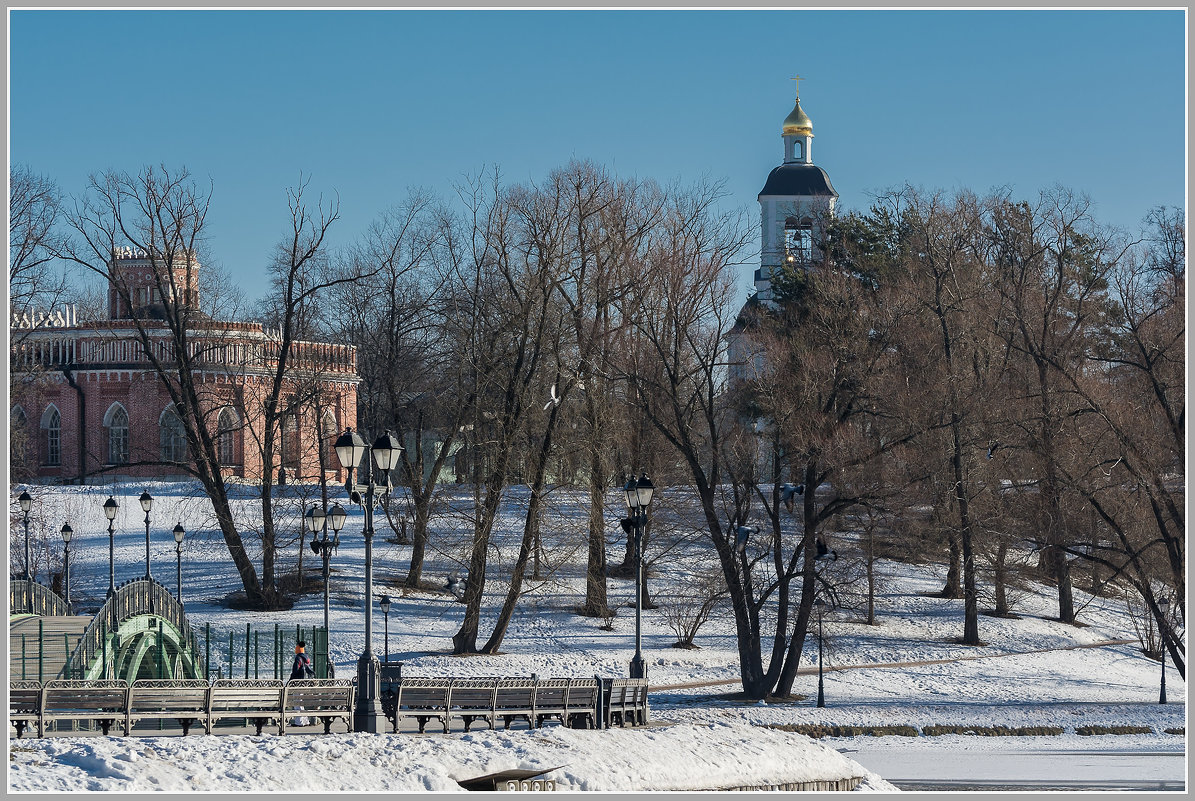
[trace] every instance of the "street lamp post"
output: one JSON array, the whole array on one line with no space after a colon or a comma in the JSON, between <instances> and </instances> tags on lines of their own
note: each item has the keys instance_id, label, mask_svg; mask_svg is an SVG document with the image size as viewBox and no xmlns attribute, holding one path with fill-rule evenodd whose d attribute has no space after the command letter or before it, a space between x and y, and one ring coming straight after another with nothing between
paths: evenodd
<instances>
[{"instance_id":1,"label":"street lamp post","mask_svg":"<svg viewBox=\"0 0 1195 801\"><path fill-rule=\"evenodd\" d=\"M1165 635L1160 624L1159 629L1159 633L1161 641L1161 678L1160 685L1159 704L1167 704L1165 679L1166 665L1166 644ZM1169 609L1169 599L1162 599L1158 603L1161 618L1164 622Z\"/></svg>"},{"instance_id":2,"label":"street lamp post","mask_svg":"<svg viewBox=\"0 0 1195 801\"><path fill-rule=\"evenodd\" d=\"M820 598L817 598L814 603L814 608L817 612L818 616L818 694L816 706L819 708L825 707L823 675L823 615L826 609L826 602Z\"/></svg>"},{"instance_id":3,"label":"street lamp post","mask_svg":"<svg viewBox=\"0 0 1195 801\"><path fill-rule=\"evenodd\" d=\"M107 593L107 597L111 597L115 594L114 575L114 531L113 522L119 507L118 503L111 495L103 505L103 511L108 520L109 548L109 569L110 576L109 587Z\"/></svg>"},{"instance_id":4,"label":"street lamp post","mask_svg":"<svg viewBox=\"0 0 1195 801\"><path fill-rule=\"evenodd\" d=\"M643 554L642 541L647 520L647 510L652 498L655 487L644 472L637 481L632 477L626 484L624 488L629 515L629 520L634 532L636 564L636 582L635 653L629 667L629 677L634 678L646 678L646 665L642 656L641 641L641 624L643 577Z\"/></svg>"},{"instance_id":5,"label":"street lamp post","mask_svg":"<svg viewBox=\"0 0 1195 801\"><path fill-rule=\"evenodd\" d=\"M64 544L64 599L69 614L70 608L70 576L69 569L70 543L73 536L73 530L67 521L62 527L60 531Z\"/></svg>"},{"instance_id":6,"label":"street lamp post","mask_svg":"<svg viewBox=\"0 0 1195 801\"><path fill-rule=\"evenodd\" d=\"M182 526L181 521L173 528L173 534L176 545L176 571L177 593L177 600L180 606L183 606L181 595L181 553L182 543L185 536L185 530Z\"/></svg>"},{"instance_id":7,"label":"street lamp post","mask_svg":"<svg viewBox=\"0 0 1195 801\"><path fill-rule=\"evenodd\" d=\"M326 514L321 506L315 505L311 506L305 516L312 534L311 549L322 558L324 626L326 637L330 632L330 601L329 597L330 563L331 554L339 547L339 530L343 527L346 517L346 511L337 502ZM327 674L330 678L333 670L329 654L325 654ZM333 530L334 537L330 539L327 531L329 524ZM322 531L322 539L318 536Z\"/></svg>"},{"instance_id":8,"label":"street lamp post","mask_svg":"<svg viewBox=\"0 0 1195 801\"><path fill-rule=\"evenodd\" d=\"M384 493L388 493L391 487L389 474L403 448L389 431L379 436L372 446L368 446L358 433L349 428L336 440L335 449L339 460L348 472L345 487L351 498L362 497L365 520L364 530L365 546L365 648L358 661L357 672L358 692L353 724L354 731L380 732L385 724L380 705L380 664L371 647L372 625L372 565L373 511L375 495L379 486L375 481L374 466L384 479L381 486ZM366 460L363 470L367 471L364 484L354 484L353 471L368 451L373 459ZM364 489L363 497L357 494Z\"/></svg>"},{"instance_id":9,"label":"street lamp post","mask_svg":"<svg viewBox=\"0 0 1195 801\"><path fill-rule=\"evenodd\" d=\"M151 579L150 554L150 513L154 499L149 495L148 491L144 491L139 498L139 502L145 513L145 528L146 534L145 538L146 542L146 578Z\"/></svg>"},{"instance_id":10,"label":"street lamp post","mask_svg":"<svg viewBox=\"0 0 1195 801\"><path fill-rule=\"evenodd\" d=\"M388 595L382 595L379 599L379 606L384 615L384 626L385 636L384 634L385 651L384 660L386 664L389 664L388 626L388 615L391 605L391 600Z\"/></svg>"},{"instance_id":11,"label":"street lamp post","mask_svg":"<svg viewBox=\"0 0 1195 801\"><path fill-rule=\"evenodd\" d=\"M24 567L23 578L26 580L32 580L32 574L30 560L29 514L31 510L32 498L27 491L23 491L18 498L19 506L23 514L24 530Z\"/></svg>"}]
</instances>

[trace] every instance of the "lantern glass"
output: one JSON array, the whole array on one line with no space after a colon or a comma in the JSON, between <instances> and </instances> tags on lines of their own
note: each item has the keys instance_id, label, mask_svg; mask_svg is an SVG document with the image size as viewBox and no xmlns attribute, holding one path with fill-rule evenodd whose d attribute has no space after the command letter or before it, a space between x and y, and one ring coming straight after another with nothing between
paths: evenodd
<instances>
[{"instance_id":1,"label":"lantern glass","mask_svg":"<svg viewBox=\"0 0 1195 801\"><path fill-rule=\"evenodd\" d=\"M64 523L61 529L61 535L64 542L69 544L73 536L73 530L69 523Z\"/></svg>"},{"instance_id":2,"label":"lantern glass","mask_svg":"<svg viewBox=\"0 0 1195 801\"><path fill-rule=\"evenodd\" d=\"M175 526L173 530L173 534L175 542L181 544L184 538L185 534L185 529L181 526L181 522Z\"/></svg>"},{"instance_id":3,"label":"lantern glass","mask_svg":"<svg viewBox=\"0 0 1195 801\"><path fill-rule=\"evenodd\" d=\"M29 512L31 509L32 498L27 491L23 491L18 498L20 509L24 512Z\"/></svg>"},{"instance_id":4,"label":"lantern glass","mask_svg":"<svg viewBox=\"0 0 1195 801\"><path fill-rule=\"evenodd\" d=\"M347 515L343 507L338 502L328 511L328 517L332 528L334 532L339 532L344 525Z\"/></svg>"},{"instance_id":5,"label":"lantern glass","mask_svg":"<svg viewBox=\"0 0 1195 801\"><path fill-rule=\"evenodd\" d=\"M334 446L337 456L343 467L350 470L356 468L359 464L366 447L365 443L358 433L349 428L336 441Z\"/></svg>"},{"instance_id":6,"label":"lantern glass","mask_svg":"<svg viewBox=\"0 0 1195 801\"><path fill-rule=\"evenodd\" d=\"M647 508L651 502L654 490L654 486L645 473L641 475L637 485L637 491L639 506Z\"/></svg>"},{"instance_id":7,"label":"lantern glass","mask_svg":"<svg viewBox=\"0 0 1195 801\"><path fill-rule=\"evenodd\" d=\"M388 473L395 466L402 447L394 436L389 431L377 438L372 447L372 454L374 462L378 469L384 473Z\"/></svg>"},{"instance_id":8,"label":"lantern glass","mask_svg":"<svg viewBox=\"0 0 1195 801\"><path fill-rule=\"evenodd\" d=\"M381 610L384 614L388 614L391 604L391 600L388 595L383 595L379 600L379 606Z\"/></svg>"},{"instance_id":9,"label":"lantern glass","mask_svg":"<svg viewBox=\"0 0 1195 801\"><path fill-rule=\"evenodd\" d=\"M154 499L147 491L143 491L142 495L139 497L139 501L142 508L147 513L151 511Z\"/></svg>"},{"instance_id":10,"label":"lantern glass","mask_svg":"<svg viewBox=\"0 0 1195 801\"><path fill-rule=\"evenodd\" d=\"M118 502L114 498L110 496L108 500L104 502L103 507L104 512L108 520L112 521L115 517L119 506Z\"/></svg>"},{"instance_id":11,"label":"lantern glass","mask_svg":"<svg viewBox=\"0 0 1195 801\"><path fill-rule=\"evenodd\" d=\"M313 505L308 511L307 516L311 532L317 532L323 529L326 518L326 514L320 506Z\"/></svg>"},{"instance_id":12,"label":"lantern glass","mask_svg":"<svg viewBox=\"0 0 1195 801\"><path fill-rule=\"evenodd\" d=\"M635 478L631 477L627 482L624 488L626 499L626 503L629 510L633 511L637 509L639 504Z\"/></svg>"}]
</instances>

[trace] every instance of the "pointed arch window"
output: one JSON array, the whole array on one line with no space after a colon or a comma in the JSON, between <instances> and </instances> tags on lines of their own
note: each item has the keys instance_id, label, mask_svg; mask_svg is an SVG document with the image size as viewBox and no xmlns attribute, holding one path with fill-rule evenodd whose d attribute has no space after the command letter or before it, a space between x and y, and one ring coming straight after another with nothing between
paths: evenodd
<instances>
[{"instance_id":1,"label":"pointed arch window","mask_svg":"<svg viewBox=\"0 0 1195 801\"><path fill-rule=\"evenodd\" d=\"M61 415L55 405L51 404L46 410L42 417L41 426L43 433L44 446L43 456L45 466L59 466L61 462L60 436L61 432Z\"/></svg>"},{"instance_id":2,"label":"pointed arch window","mask_svg":"<svg viewBox=\"0 0 1195 801\"><path fill-rule=\"evenodd\" d=\"M320 428L321 445L324 453L323 464L325 469L335 469L339 463L335 453L335 442L339 435L339 430L335 414L330 409L325 411L321 419Z\"/></svg>"},{"instance_id":3,"label":"pointed arch window","mask_svg":"<svg viewBox=\"0 0 1195 801\"><path fill-rule=\"evenodd\" d=\"M298 432L297 415L287 414L282 418L281 427L281 458L282 466L290 473L292 478L297 478L300 459L299 436Z\"/></svg>"},{"instance_id":4,"label":"pointed arch window","mask_svg":"<svg viewBox=\"0 0 1195 801\"><path fill-rule=\"evenodd\" d=\"M115 402L105 416L108 452L107 464L118 465L129 463L129 420L127 412L121 404Z\"/></svg>"},{"instance_id":5,"label":"pointed arch window","mask_svg":"<svg viewBox=\"0 0 1195 801\"><path fill-rule=\"evenodd\" d=\"M177 413L173 404L165 409L160 417L160 457L162 461L180 463L188 460L188 447L183 422Z\"/></svg>"},{"instance_id":6,"label":"pointed arch window","mask_svg":"<svg viewBox=\"0 0 1195 801\"><path fill-rule=\"evenodd\" d=\"M217 440L218 458L222 466L228 466L238 464L236 450L236 433L240 427L239 417L231 407L225 407L220 413L217 423Z\"/></svg>"},{"instance_id":7,"label":"pointed arch window","mask_svg":"<svg viewBox=\"0 0 1195 801\"><path fill-rule=\"evenodd\" d=\"M13 407L10 414L10 465L15 466L24 461L28 434L27 428L28 424L27 417L22 407L18 405Z\"/></svg>"}]
</instances>

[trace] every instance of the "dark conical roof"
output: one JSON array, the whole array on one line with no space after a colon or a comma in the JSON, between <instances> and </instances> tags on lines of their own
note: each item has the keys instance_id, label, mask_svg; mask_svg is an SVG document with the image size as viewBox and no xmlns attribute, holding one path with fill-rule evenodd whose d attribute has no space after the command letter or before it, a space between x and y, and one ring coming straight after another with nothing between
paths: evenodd
<instances>
[{"instance_id":1,"label":"dark conical roof","mask_svg":"<svg viewBox=\"0 0 1195 801\"><path fill-rule=\"evenodd\" d=\"M817 196L838 197L838 193L833 188L826 172L816 165L800 163L789 163L777 167L772 170L758 196Z\"/></svg>"}]
</instances>

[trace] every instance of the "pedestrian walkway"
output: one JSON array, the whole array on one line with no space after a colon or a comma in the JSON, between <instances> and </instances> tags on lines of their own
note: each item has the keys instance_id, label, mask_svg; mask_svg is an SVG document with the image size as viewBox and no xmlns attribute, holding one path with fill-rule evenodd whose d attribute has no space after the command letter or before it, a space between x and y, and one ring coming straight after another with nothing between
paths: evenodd
<instances>
[{"instance_id":1,"label":"pedestrian walkway","mask_svg":"<svg viewBox=\"0 0 1195 801\"><path fill-rule=\"evenodd\" d=\"M1011 657L1038 653L1106 647L1117 645L1130 644L1137 641L1129 639L1116 639L1091 643L1035 649L1023 651L968 655L938 659L840 665L822 665L823 672L868 669L904 667L955 663L959 662ZM652 691L678 690L741 684L741 678L660 685L652 685ZM798 669L798 675L806 675L818 673L817 665Z\"/></svg>"}]
</instances>

